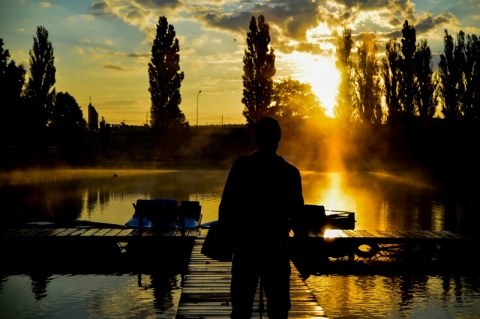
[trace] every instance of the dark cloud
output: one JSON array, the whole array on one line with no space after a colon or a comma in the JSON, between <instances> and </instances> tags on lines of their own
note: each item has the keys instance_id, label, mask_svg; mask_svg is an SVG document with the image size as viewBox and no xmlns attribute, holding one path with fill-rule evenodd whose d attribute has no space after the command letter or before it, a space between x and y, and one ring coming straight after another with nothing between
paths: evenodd
<instances>
[{"instance_id":1,"label":"dark cloud","mask_svg":"<svg viewBox=\"0 0 480 319\"><path fill-rule=\"evenodd\" d=\"M434 17L430 14L426 14L419 18L416 25L414 25L417 34L421 34L426 33L432 30L435 30L445 25L455 24L459 22L456 17L452 14L447 12L448 13L443 13L438 15Z\"/></svg>"},{"instance_id":2,"label":"dark cloud","mask_svg":"<svg viewBox=\"0 0 480 319\"><path fill-rule=\"evenodd\" d=\"M115 52L110 52L109 51L108 56L120 57L135 58L150 57L151 55L151 53L136 53L138 52L133 53Z\"/></svg>"},{"instance_id":3,"label":"dark cloud","mask_svg":"<svg viewBox=\"0 0 480 319\"><path fill-rule=\"evenodd\" d=\"M155 9L166 7L173 8L177 8L177 7L182 5L182 2L179 0L137 0L133 2L135 2L143 6L148 9L148 8Z\"/></svg>"},{"instance_id":4,"label":"dark cloud","mask_svg":"<svg viewBox=\"0 0 480 319\"><path fill-rule=\"evenodd\" d=\"M126 57L131 57L135 58L142 57L149 57L151 56L150 53L142 53L144 54L136 53L128 53L130 54L125 54Z\"/></svg>"},{"instance_id":5,"label":"dark cloud","mask_svg":"<svg viewBox=\"0 0 480 319\"><path fill-rule=\"evenodd\" d=\"M347 9L358 9L360 8L364 10L372 10L380 8L382 8L389 5L392 1L390 0L336 0L338 1L334 1L339 4L343 4Z\"/></svg>"},{"instance_id":6,"label":"dark cloud","mask_svg":"<svg viewBox=\"0 0 480 319\"><path fill-rule=\"evenodd\" d=\"M197 17L201 19L208 27L224 30L228 30L237 33L245 34L248 30L249 24L252 17L257 17L263 14L271 29L274 25L280 33L294 39L300 39L305 38L305 32L309 29L316 26L318 22L316 16L319 7L314 1L294 0L292 1L269 1L268 5L256 4L243 11L232 13L212 12L211 8L207 9L203 12L197 10Z\"/></svg>"},{"instance_id":7,"label":"dark cloud","mask_svg":"<svg viewBox=\"0 0 480 319\"><path fill-rule=\"evenodd\" d=\"M200 13L198 16L207 26L216 29L227 30L236 33L246 34L249 26L250 21L253 15L251 12L244 11L233 15L229 14L211 13Z\"/></svg>"},{"instance_id":8,"label":"dark cloud","mask_svg":"<svg viewBox=\"0 0 480 319\"><path fill-rule=\"evenodd\" d=\"M317 18L320 7L314 1L294 0L292 1L269 1L268 5L258 4L253 5L248 10L232 13L212 12L197 12L199 17L208 27L222 30L226 30L243 35L247 33L252 17L258 18L261 14L265 17L266 23L270 26L271 44L283 52L291 52L294 50L306 52L319 52L320 48L316 45L313 45L306 42L306 31L317 26L319 22ZM294 40L301 44L290 45L284 41L285 39Z\"/></svg>"},{"instance_id":9,"label":"dark cloud","mask_svg":"<svg viewBox=\"0 0 480 319\"><path fill-rule=\"evenodd\" d=\"M98 0L100 1L94 1L90 7L89 9L92 13L94 15L105 15L109 14L111 13L107 12L108 5L102 0Z\"/></svg>"},{"instance_id":10,"label":"dark cloud","mask_svg":"<svg viewBox=\"0 0 480 319\"><path fill-rule=\"evenodd\" d=\"M301 40L305 39L307 30L316 27L318 24L317 15L318 17L319 7L317 3L313 1L295 0L290 1L282 1L266 9L264 15L267 20L278 27L282 35L297 40Z\"/></svg>"},{"instance_id":11,"label":"dark cloud","mask_svg":"<svg viewBox=\"0 0 480 319\"><path fill-rule=\"evenodd\" d=\"M123 12L127 12L126 15L129 19L133 19L138 18L143 16L142 11L138 9L140 8L143 10L156 10L164 8L175 9L180 6L184 6L180 0L143 0L125 1L121 4L115 3L111 4L109 0L95 0L90 7L90 10L96 15L112 15L112 8L121 6Z\"/></svg>"}]
</instances>

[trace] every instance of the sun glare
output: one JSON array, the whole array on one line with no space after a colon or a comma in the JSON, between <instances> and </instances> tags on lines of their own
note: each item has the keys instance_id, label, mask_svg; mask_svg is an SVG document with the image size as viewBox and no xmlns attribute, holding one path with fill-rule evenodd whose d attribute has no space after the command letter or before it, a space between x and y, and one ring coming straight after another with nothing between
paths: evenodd
<instances>
[{"instance_id":1,"label":"sun glare","mask_svg":"<svg viewBox=\"0 0 480 319\"><path fill-rule=\"evenodd\" d=\"M288 57L294 71L291 77L299 81L311 84L313 93L317 95L322 105L326 110L326 115L329 117L334 117L333 110L340 76L335 64L335 60L332 58L321 56L295 52Z\"/></svg>"}]
</instances>

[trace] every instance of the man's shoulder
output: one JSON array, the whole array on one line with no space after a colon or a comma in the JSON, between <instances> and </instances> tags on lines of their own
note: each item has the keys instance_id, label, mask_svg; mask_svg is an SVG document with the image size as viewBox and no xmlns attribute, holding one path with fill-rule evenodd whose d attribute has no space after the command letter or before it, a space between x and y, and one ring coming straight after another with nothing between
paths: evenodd
<instances>
[{"instance_id":1,"label":"man's shoulder","mask_svg":"<svg viewBox=\"0 0 480 319\"><path fill-rule=\"evenodd\" d=\"M264 163L268 162L278 168L279 166L283 170L287 170L293 172L299 172L298 168L289 162L279 155L275 155L272 162L272 159L265 161L265 158L258 153L254 152L248 155L239 156L235 161L234 165L243 167L256 166L260 163Z\"/></svg>"},{"instance_id":2,"label":"man's shoulder","mask_svg":"<svg viewBox=\"0 0 480 319\"><path fill-rule=\"evenodd\" d=\"M289 162L282 157L280 156L281 157L284 164L287 168L288 169L292 171L293 172L298 173L300 172L298 168L294 165Z\"/></svg>"}]
</instances>

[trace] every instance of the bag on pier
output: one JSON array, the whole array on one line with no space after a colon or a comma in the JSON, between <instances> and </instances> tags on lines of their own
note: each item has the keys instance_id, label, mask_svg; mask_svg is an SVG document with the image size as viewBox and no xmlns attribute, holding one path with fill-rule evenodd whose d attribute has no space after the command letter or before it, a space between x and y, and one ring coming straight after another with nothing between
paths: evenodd
<instances>
[{"instance_id":1,"label":"bag on pier","mask_svg":"<svg viewBox=\"0 0 480 319\"><path fill-rule=\"evenodd\" d=\"M206 237L201 250L202 254L212 259L224 262L232 260L233 252L232 244L227 230L220 223L217 223L210 225L209 230Z\"/></svg>"}]
</instances>

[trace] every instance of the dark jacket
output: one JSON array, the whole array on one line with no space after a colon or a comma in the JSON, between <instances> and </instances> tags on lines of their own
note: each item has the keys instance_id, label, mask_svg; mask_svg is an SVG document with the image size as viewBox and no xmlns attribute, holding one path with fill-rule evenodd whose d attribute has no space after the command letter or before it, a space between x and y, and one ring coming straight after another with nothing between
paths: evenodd
<instances>
[{"instance_id":1,"label":"dark jacket","mask_svg":"<svg viewBox=\"0 0 480 319\"><path fill-rule=\"evenodd\" d=\"M227 227L234 243L234 251L255 249L256 246L264 251L271 249L286 249L290 229L300 233L301 229L296 229L304 203L302 189L300 173L298 169L278 155L255 152L247 156L239 157L234 163L228 176L219 208L219 222L224 223Z\"/></svg>"}]
</instances>

